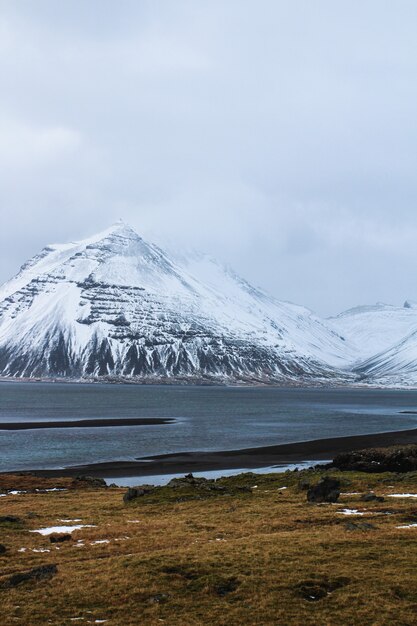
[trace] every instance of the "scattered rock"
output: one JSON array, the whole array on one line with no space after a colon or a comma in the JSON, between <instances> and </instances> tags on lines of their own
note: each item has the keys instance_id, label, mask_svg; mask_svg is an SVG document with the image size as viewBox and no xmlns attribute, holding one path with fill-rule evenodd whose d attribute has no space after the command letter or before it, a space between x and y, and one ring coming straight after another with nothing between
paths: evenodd
<instances>
[{"instance_id":1,"label":"scattered rock","mask_svg":"<svg viewBox=\"0 0 417 626\"><path fill-rule=\"evenodd\" d=\"M310 481L306 480L307 479L303 479L299 481L298 486L299 490L306 490L310 489L311 486Z\"/></svg>"},{"instance_id":2,"label":"scattered rock","mask_svg":"<svg viewBox=\"0 0 417 626\"><path fill-rule=\"evenodd\" d=\"M336 479L329 477L324 477L316 485L309 488L307 492L307 499L309 502L313 502L317 503L322 502L328 502L332 503L337 501L340 495L340 481Z\"/></svg>"},{"instance_id":3,"label":"scattered rock","mask_svg":"<svg viewBox=\"0 0 417 626\"><path fill-rule=\"evenodd\" d=\"M183 477L172 479L167 485L163 486L144 485L129 488L123 497L124 502L126 503L136 498L145 496L151 494L157 494L169 499L174 499L178 502L193 499L203 499L215 495L234 495L242 493L252 493L252 489L249 486L233 485L229 487L222 484L218 480L195 477L191 473Z\"/></svg>"},{"instance_id":4,"label":"scattered rock","mask_svg":"<svg viewBox=\"0 0 417 626\"><path fill-rule=\"evenodd\" d=\"M51 543L59 543L63 542L70 541L72 538L71 534L63 533L57 533L49 536L49 539Z\"/></svg>"},{"instance_id":5,"label":"scattered rock","mask_svg":"<svg viewBox=\"0 0 417 626\"><path fill-rule=\"evenodd\" d=\"M365 502L370 502L375 501L380 502L384 502L385 498L381 496L377 496L376 494L372 493L368 493L361 496L361 500Z\"/></svg>"},{"instance_id":6,"label":"scattered rock","mask_svg":"<svg viewBox=\"0 0 417 626\"><path fill-rule=\"evenodd\" d=\"M0 555L5 554L7 550L6 546L5 546L2 544L0 544Z\"/></svg>"},{"instance_id":7,"label":"scattered rock","mask_svg":"<svg viewBox=\"0 0 417 626\"><path fill-rule=\"evenodd\" d=\"M175 489L188 488L190 487L205 490L213 490L222 492L226 492L226 488L220 485L216 484L216 481L212 479L207 479L203 477L194 477L191 473L183 477L172 479L167 485L168 488Z\"/></svg>"},{"instance_id":8,"label":"scattered rock","mask_svg":"<svg viewBox=\"0 0 417 626\"><path fill-rule=\"evenodd\" d=\"M12 588L29 581L35 581L48 580L57 574L58 570L55 564L45 565L37 567L27 571L17 573L7 577L0 581L0 589L5 589Z\"/></svg>"}]
</instances>

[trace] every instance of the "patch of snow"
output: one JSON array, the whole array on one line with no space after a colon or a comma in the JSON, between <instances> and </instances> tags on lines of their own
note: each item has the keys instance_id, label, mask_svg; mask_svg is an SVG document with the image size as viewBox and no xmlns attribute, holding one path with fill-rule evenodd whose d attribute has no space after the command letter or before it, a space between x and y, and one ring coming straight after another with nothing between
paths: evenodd
<instances>
[{"instance_id":1,"label":"patch of snow","mask_svg":"<svg viewBox=\"0 0 417 626\"><path fill-rule=\"evenodd\" d=\"M38 549L32 549L32 552L42 553L45 552L50 552L50 549L42 548Z\"/></svg>"},{"instance_id":2,"label":"patch of snow","mask_svg":"<svg viewBox=\"0 0 417 626\"><path fill-rule=\"evenodd\" d=\"M398 526L395 528L399 529L404 529L413 528L417 527L417 523L411 523L413 524Z\"/></svg>"},{"instance_id":3,"label":"patch of snow","mask_svg":"<svg viewBox=\"0 0 417 626\"><path fill-rule=\"evenodd\" d=\"M81 528L86 528L97 527L94 525L88 524L80 525L66 526L53 526L40 529L33 530L29 531L33 533L38 533L45 536L55 533L71 533L76 530L83 529Z\"/></svg>"},{"instance_id":4,"label":"patch of snow","mask_svg":"<svg viewBox=\"0 0 417 626\"><path fill-rule=\"evenodd\" d=\"M417 498L417 494L413 493L397 493L395 494L387 494L387 497L406 498Z\"/></svg>"},{"instance_id":5,"label":"patch of snow","mask_svg":"<svg viewBox=\"0 0 417 626\"><path fill-rule=\"evenodd\" d=\"M92 542L90 542L90 545L106 544L110 543L110 540L106 539L102 540L96 540Z\"/></svg>"},{"instance_id":6,"label":"patch of snow","mask_svg":"<svg viewBox=\"0 0 417 626\"><path fill-rule=\"evenodd\" d=\"M349 515L355 516L353 515L359 516L363 516L365 512L361 512L356 509L350 509L346 508L339 511L337 512L341 514L351 516Z\"/></svg>"}]
</instances>

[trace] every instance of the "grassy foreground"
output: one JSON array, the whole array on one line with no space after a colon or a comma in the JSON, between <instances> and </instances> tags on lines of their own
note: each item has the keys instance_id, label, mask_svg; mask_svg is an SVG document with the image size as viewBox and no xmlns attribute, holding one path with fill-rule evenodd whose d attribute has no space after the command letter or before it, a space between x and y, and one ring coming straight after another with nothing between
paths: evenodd
<instances>
[{"instance_id":1,"label":"grassy foreground","mask_svg":"<svg viewBox=\"0 0 417 626\"><path fill-rule=\"evenodd\" d=\"M126 489L88 489L70 479L39 479L22 476L0 476L0 490L62 487L65 491L25 493L0 497L0 516L16 516L20 521L0 521L0 541L7 549L0 557L0 625L36 626L104 623L108 626L166 625L173 626L312 625L316 626L365 625L417 625L417 527L397 528L417 522L417 499L385 497L385 502L363 502L360 495L372 489L381 497L391 493L417 493L417 474L376 474L307 471L258 476L250 473L219 481L227 493L215 493L193 499L193 492L181 494L168 488L125 504L122 497ZM325 474L341 478L343 492L337 504L309 504L299 481L317 482ZM63 524L60 520L83 520L75 523L95 525L72 532L72 540L56 544L31 530ZM13 587L9 583L11 575L49 564L57 564L57 573L51 579L29 580ZM356 509L364 515L342 515L343 508ZM242 486L252 487L251 492L237 489Z\"/></svg>"}]
</instances>

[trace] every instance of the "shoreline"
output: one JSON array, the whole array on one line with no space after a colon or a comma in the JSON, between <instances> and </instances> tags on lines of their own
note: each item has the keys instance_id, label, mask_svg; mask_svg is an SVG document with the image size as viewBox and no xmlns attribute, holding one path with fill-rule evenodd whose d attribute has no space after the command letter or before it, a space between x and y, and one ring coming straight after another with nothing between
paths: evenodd
<instances>
[{"instance_id":1,"label":"shoreline","mask_svg":"<svg viewBox=\"0 0 417 626\"><path fill-rule=\"evenodd\" d=\"M243 380L225 380L198 378L165 378L155 379L151 378L141 379L117 378L113 379L97 378L24 378L0 377L0 383L27 384L49 384L53 385L62 384L96 385L131 386L194 387L233 388L258 388L295 389L331 390L338 389L396 391L417 391L417 384L406 385L399 383L384 384L380 381L339 379L293 380L289 379L280 381L276 380L257 380L253 379Z\"/></svg>"},{"instance_id":2,"label":"shoreline","mask_svg":"<svg viewBox=\"0 0 417 626\"><path fill-rule=\"evenodd\" d=\"M75 477L81 475L87 475L103 478L138 477L138 479L156 475L173 474L185 474L197 472L237 469L247 470L312 461L328 460L343 452L367 448L412 444L417 443L417 428L407 430L321 439L253 448L219 451L191 451L145 457L130 461L114 461L73 466L60 469L46 469L24 470L38 476L49 477ZM2 473L19 473L11 471Z\"/></svg>"}]
</instances>

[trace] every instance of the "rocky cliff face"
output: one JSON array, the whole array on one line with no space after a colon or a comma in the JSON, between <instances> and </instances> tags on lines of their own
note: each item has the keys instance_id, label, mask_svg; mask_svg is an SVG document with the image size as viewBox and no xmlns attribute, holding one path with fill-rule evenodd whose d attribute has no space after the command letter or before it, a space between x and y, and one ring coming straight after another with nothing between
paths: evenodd
<instances>
[{"instance_id":1,"label":"rocky cliff face","mask_svg":"<svg viewBox=\"0 0 417 626\"><path fill-rule=\"evenodd\" d=\"M19 274L0 289L0 375L14 377L127 377L140 380L200 380L285 382L344 378L340 371L354 355L346 341L335 331L305 308L277 301L206 256L197 256L179 261L143 239L127 225L119 223L106 231L82 242L49 246L23 266Z\"/></svg>"}]
</instances>

